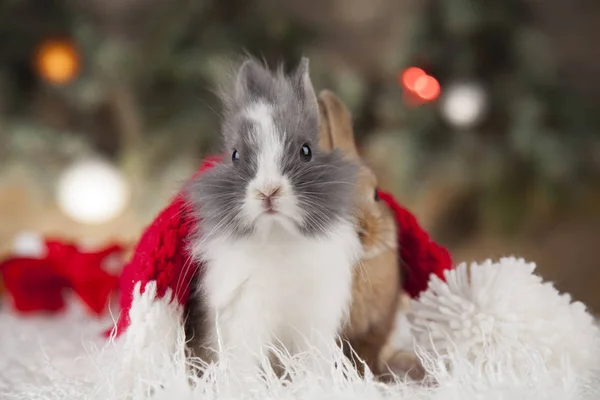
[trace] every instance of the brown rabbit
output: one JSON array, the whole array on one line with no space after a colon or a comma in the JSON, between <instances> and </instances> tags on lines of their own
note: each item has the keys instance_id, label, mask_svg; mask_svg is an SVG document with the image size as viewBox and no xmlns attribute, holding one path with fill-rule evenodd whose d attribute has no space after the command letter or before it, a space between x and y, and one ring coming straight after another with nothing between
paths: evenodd
<instances>
[{"instance_id":1,"label":"brown rabbit","mask_svg":"<svg viewBox=\"0 0 600 400\"><path fill-rule=\"evenodd\" d=\"M360 158L355 141L350 112L340 99L330 91L325 90L320 93L319 98L321 124L319 145L325 150L340 149L360 163L356 204L358 221L357 229L363 246L364 255L354 274L353 281L353 296L349 321L341 335L351 346L353 353L346 345L345 352L355 363L360 372L364 373L361 359L376 376L387 372L382 356L382 352L394 330L396 317L400 306L402 292L396 224L391 211L384 203L379 201L377 190L377 178Z\"/></svg>"}]
</instances>

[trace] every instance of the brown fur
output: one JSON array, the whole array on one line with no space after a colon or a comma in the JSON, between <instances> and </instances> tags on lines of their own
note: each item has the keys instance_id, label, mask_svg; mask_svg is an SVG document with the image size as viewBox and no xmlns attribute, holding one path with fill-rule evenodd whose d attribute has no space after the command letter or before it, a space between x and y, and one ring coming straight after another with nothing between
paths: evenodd
<instances>
[{"instance_id":1,"label":"brown fur","mask_svg":"<svg viewBox=\"0 0 600 400\"><path fill-rule=\"evenodd\" d=\"M351 349L345 346L345 352L355 363L360 372L364 374L363 361L375 375L381 375L387 372L382 353L390 338L395 326L395 320L400 307L401 287L397 242L397 229L392 213L384 203L375 200L375 191L377 187L377 178L360 158L355 142L351 116L348 109L336 95L329 91L322 91L319 96L319 102L321 113L320 138L320 146L327 150L340 149L349 156L360 162L361 166L356 193L356 209L358 220L358 230L365 253L363 258L356 268L353 280L353 296L348 323L342 332L342 336L350 345Z\"/></svg>"}]
</instances>

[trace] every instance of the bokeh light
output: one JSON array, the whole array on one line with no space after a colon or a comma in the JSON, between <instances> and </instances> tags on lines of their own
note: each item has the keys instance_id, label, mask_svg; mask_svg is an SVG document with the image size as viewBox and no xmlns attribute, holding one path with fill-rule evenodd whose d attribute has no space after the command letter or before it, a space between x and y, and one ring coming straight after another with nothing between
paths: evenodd
<instances>
[{"instance_id":1,"label":"bokeh light","mask_svg":"<svg viewBox=\"0 0 600 400\"><path fill-rule=\"evenodd\" d=\"M130 191L126 181L118 169L108 162L100 160L83 160L73 164L63 173L58 186L57 201L62 211L70 217L81 223L92 224L98 224L110 221L123 211L129 201Z\"/></svg>"},{"instance_id":2,"label":"bokeh light","mask_svg":"<svg viewBox=\"0 0 600 400\"><path fill-rule=\"evenodd\" d=\"M427 75L423 69L415 67L409 67L401 73L400 80L402 85L407 89L414 92L417 80L422 77Z\"/></svg>"},{"instance_id":3,"label":"bokeh light","mask_svg":"<svg viewBox=\"0 0 600 400\"><path fill-rule=\"evenodd\" d=\"M80 58L78 52L73 43L68 41L50 40L40 44L35 54L35 65L38 73L45 81L55 84L64 84L74 79L78 74L80 67Z\"/></svg>"},{"instance_id":4,"label":"bokeh light","mask_svg":"<svg viewBox=\"0 0 600 400\"><path fill-rule=\"evenodd\" d=\"M429 101L435 100L440 94L441 90L440 86L438 82L434 77L427 75L423 75L416 80L415 85L414 91L422 100Z\"/></svg>"}]
</instances>

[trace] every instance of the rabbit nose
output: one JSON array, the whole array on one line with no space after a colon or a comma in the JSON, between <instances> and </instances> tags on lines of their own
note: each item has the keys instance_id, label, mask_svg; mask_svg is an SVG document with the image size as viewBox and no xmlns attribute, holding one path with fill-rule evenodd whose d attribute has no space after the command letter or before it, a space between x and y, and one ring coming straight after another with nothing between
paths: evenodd
<instances>
[{"instance_id":1,"label":"rabbit nose","mask_svg":"<svg viewBox=\"0 0 600 400\"><path fill-rule=\"evenodd\" d=\"M281 189L281 187L270 187L270 188L258 192L258 197L262 200L265 207L265 208L272 209L273 204L273 198L275 198L279 193Z\"/></svg>"},{"instance_id":2,"label":"rabbit nose","mask_svg":"<svg viewBox=\"0 0 600 400\"><path fill-rule=\"evenodd\" d=\"M280 193L281 187L277 186L273 187L270 187L264 190L259 190L259 197L263 199L271 198L276 196Z\"/></svg>"}]
</instances>

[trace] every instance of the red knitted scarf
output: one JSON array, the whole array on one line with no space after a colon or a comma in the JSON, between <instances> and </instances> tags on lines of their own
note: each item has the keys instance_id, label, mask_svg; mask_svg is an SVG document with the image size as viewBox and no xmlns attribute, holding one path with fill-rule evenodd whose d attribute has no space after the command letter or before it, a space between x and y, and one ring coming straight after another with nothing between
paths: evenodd
<instances>
[{"instance_id":1,"label":"red knitted scarf","mask_svg":"<svg viewBox=\"0 0 600 400\"><path fill-rule=\"evenodd\" d=\"M120 299L121 313L116 327L118 335L125 331L129 323L129 311L131 307L135 285L140 281L142 293L146 282L155 281L157 286L157 296L163 297L168 288L174 292L174 298L179 304L185 305L190 295L188 282L192 279L197 270L188 264L190 259L187 249L187 241L197 221L193 219L183 197L180 193L158 216L145 231L136 247L133 258L122 272L120 284ZM428 234L422 229L413 215L397 203L391 194L379 191L380 197L394 213L399 229L399 246L404 289L411 297L416 297L427 288L429 278L432 273L443 279L443 271L451 267L451 258L448 251L431 240ZM205 160L196 174L202 173L220 161L220 157L210 157Z\"/></svg>"}]
</instances>

